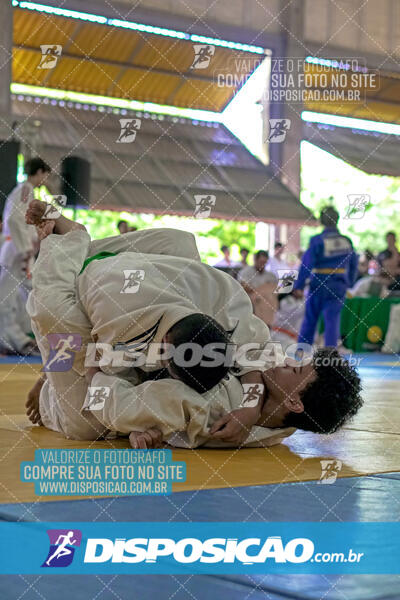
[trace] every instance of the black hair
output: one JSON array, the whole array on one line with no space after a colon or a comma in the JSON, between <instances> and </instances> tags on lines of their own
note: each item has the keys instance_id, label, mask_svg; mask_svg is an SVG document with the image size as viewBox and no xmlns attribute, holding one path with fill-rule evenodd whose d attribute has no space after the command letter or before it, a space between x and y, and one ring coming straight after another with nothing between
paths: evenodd
<instances>
[{"instance_id":1,"label":"black hair","mask_svg":"<svg viewBox=\"0 0 400 600\"><path fill-rule=\"evenodd\" d=\"M222 326L210 316L199 313L195 313L182 319L168 330L168 342L174 345L177 350L182 344L195 344L203 348L210 344L221 344L226 351L230 340L230 336L228 332L224 330ZM194 366L184 366L178 365L176 361L177 353L169 360L169 370L179 379L198 392L203 393L209 390L222 380L229 370L229 365L221 364L216 364L207 359L206 353ZM219 359L218 363L223 363L227 361ZM209 366L203 363L211 362Z\"/></svg>"},{"instance_id":2,"label":"black hair","mask_svg":"<svg viewBox=\"0 0 400 600\"><path fill-rule=\"evenodd\" d=\"M388 231L385 236L386 239L389 235L390 235L396 238L397 237L395 232L393 231Z\"/></svg>"},{"instance_id":3,"label":"black hair","mask_svg":"<svg viewBox=\"0 0 400 600\"><path fill-rule=\"evenodd\" d=\"M265 257L267 260L269 257L269 255L268 251L263 250L259 250L259 251L255 253L254 257L257 259L263 257Z\"/></svg>"},{"instance_id":4,"label":"black hair","mask_svg":"<svg viewBox=\"0 0 400 600\"><path fill-rule=\"evenodd\" d=\"M240 249L240 253L244 252L249 253L249 250L247 248L243 247L241 248Z\"/></svg>"},{"instance_id":5,"label":"black hair","mask_svg":"<svg viewBox=\"0 0 400 600\"><path fill-rule=\"evenodd\" d=\"M327 206L322 209L322 210L320 214L320 221L323 226L328 227L334 227L336 226L339 219L339 214L333 206Z\"/></svg>"},{"instance_id":6,"label":"black hair","mask_svg":"<svg viewBox=\"0 0 400 600\"><path fill-rule=\"evenodd\" d=\"M229 250L228 246L224 245L221 246L221 251L224 252L225 250Z\"/></svg>"},{"instance_id":7,"label":"black hair","mask_svg":"<svg viewBox=\"0 0 400 600\"><path fill-rule=\"evenodd\" d=\"M284 246L283 245L281 242L277 241L274 246L275 250L276 248L280 248Z\"/></svg>"},{"instance_id":8,"label":"black hair","mask_svg":"<svg viewBox=\"0 0 400 600\"><path fill-rule=\"evenodd\" d=\"M34 176L41 168L45 172L51 173L51 167L44 161L40 157L35 157L25 162L24 169L25 173L29 176Z\"/></svg>"},{"instance_id":9,"label":"black hair","mask_svg":"<svg viewBox=\"0 0 400 600\"><path fill-rule=\"evenodd\" d=\"M313 355L313 365L317 375L316 379L309 383L300 393L300 397L304 405L304 412L300 413L291 412L284 418L284 426L297 428L318 433L332 433L336 431L355 415L363 404L361 393L362 388L360 379L356 370L345 358L340 355L336 349L327 347L319 349Z\"/></svg>"},{"instance_id":10,"label":"black hair","mask_svg":"<svg viewBox=\"0 0 400 600\"><path fill-rule=\"evenodd\" d=\"M365 259L369 261L373 260L374 258L374 254L368 249L367 248L364 252Z\"/></svg>"},{"instance_id":11,"label":"black hair","mask_svg":"<svg viewBox=\"0 0 400 600\"><path fill-rule=\"evenodd\" d=\"M128 222L124 220L120 220L117 224L117 227L120 231L120 226L124 224L127 226L128 229Z\"/></svg>"}]
</instances>

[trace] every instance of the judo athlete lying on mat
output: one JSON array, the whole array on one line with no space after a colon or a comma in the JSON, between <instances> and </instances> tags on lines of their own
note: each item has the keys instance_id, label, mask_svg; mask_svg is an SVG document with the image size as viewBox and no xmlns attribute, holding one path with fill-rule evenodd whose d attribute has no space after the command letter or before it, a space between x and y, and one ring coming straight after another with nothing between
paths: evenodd
<instances>
[{"instance_id":1,"label":"judo athlete lying on mat","mask_svg":"<svg viewBox=\"0 0 400 600\"><path fill-rule=\"evenodd\" d=\"M177 446L194 447L200 446L265 445L278 442L293 431L296 423L289 423L289 416L303 416L302 427L325 432L335 429L356 412L361 403L359 379L356 374L339 356L333 369L312 364L300 368L285 367L263 372L261 367L248 366L235 370L241 381L224 366L215 368L180 368L174 357L144 367L154 370L167 365L168 378L139 382L138 369L128 368L117 376L84 367L87 344L94 340L116 346L122 343L124 350L141 349L145 355L150 342L166 342L178 347L186 342L231 341L239 345L254 341L262 347L269 339L269 329L252 314L251 303L240 285L230 277L200 262L193 236L174 230L147 230L91 243L84 228L61 217L55 221L55 231L63 235L51 235L42 241L40 253L33 274L33 289L28 302L28 309L45 365L46 381L32 389L27 411L33 421L41 420L44 425L75 439L96 439L111 431L126 434L158 428L161 439ZM80 341L75 347L72 368L59 373L49 368L51 352L48 335L60 333ZM306 410L300 396L306 390L309 397L312 386L320 390L322 371L332 390L324 389L325 398L322 422L320 426L321 399L311 392L314 416ZM248 408L243 404L244 394L242 384L260 380L268 391L261 394L256 407ZM88 385L85 373L90 381L89 390L107 390L107 397L95 403L88 402ZM141 272L134 292L126 292L127 276L132 272ZM43 209L35 202L28 212L28 222L38 222L36 212ZM39 222L45 236L54 228L54 222ZM191 332L183 326L188 316ZM147 448L152 445L152 437L147 436ZM35 403L40 392L39 413ZM247 352L254 359L258 350ZM210 315L204 323L199 317ZM136 444L137 433L130 440ZM230 339L225 333L233 329Z\"/></svg>"}]
</instances>

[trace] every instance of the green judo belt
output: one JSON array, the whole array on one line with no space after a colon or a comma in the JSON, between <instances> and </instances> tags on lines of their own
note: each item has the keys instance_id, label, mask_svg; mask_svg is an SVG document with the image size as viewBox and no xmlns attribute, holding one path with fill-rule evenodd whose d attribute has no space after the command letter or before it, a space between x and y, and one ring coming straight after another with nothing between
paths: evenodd
<instances>
[{"instance_id":1,"label":"green judo belt","mask_svg":"<svg viewBox=\"0 0 400 600\"><path fill-rule=\"evenodd\" d=\"M87 258L84 262L81 270L79 274L81 274L91 262L95 260L99 260L117 255L117 253L108 252L106 251L102 251L92 256Z\"/></svg>"}]
</instances>

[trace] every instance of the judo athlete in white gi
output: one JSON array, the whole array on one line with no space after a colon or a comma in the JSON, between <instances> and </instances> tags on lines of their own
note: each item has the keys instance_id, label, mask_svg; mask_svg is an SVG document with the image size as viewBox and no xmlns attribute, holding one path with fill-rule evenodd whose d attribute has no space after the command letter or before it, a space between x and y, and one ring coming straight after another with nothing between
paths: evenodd
<instances>
[{"instance_id":1,"label":"judo athlete in white gi","mask_svg":"<svg viewBox=\"0 0 400 600\"><path fill-rule=\"evenodd\" d=\"M222 379L202 393L176 378L175 366L168 378L138 383L137 370L130 368L117 376L89 369L90 390L96 391L92 398L88 397L85 362L86 346L93 340L114 347L119 344L137 344L148 358L150 353L145 346L168 341L175 324L201 312L217 320L222 328L234 331L230 339L239 346L251 342L263 346L269 339L269 329L252 314L251 303L241 286L230 277L200 262L193 235L173 230L147 230L92 242L83 227L61 218L56 221L56 231L62 235L50 235L42 241L40 253L33 272L33 289L28 302L28 309L44 362L49 363L49 333L64 333L64 338L80 336L80 345L75 348L72 368L63 372L47 371L45 384L33 390L28 405L28 413L33 421L41 420L45 426L77 439L96 439L109 431L127 434L158 428L162 440L182 447L261 446L276 443L293 432L295 425L282 427L287 415L305 412L298 393L319 378L313 363L300 368L285 367L274 369L272 379L264 366L246 366L236 373L242 380L227 371ZM243 404L245 395L242 383L260 381L268 386L268 402L261 393L258 413ZM145 272L134 283L137 293L126 292L126 271ZM103 254L83 266L85 260L100 250ZM258 350L252 350L246 355L254 362ZM40 390L39 412L34 401ZM160 367L155 356L153 369ZM104 258L105 251L116 255ZM31 213L28 222L36 222Z\"/></svg>"},{"instance_id":2,"label":"judo athlete in white gi","mask_svg":"<svg viewBox=\"0 0 400 600\"><path fill-rule=\"evenodd\" d=\"M25 168L28 177L26 181L17 185L12 191L6 200L3 217L3 231L5 238L0 251L0 348L9 351L16 351L23 354L29 354L35 346L30 337L26 335L21 318L21 304L25 303L30 289L29 272L34 253L34 248L37 237L35 229L25 223L25 213L29 204L33 199L34 188L43 184L51 169L41 158L34 158L26 163ZM23 296L22 302L19 295Z\"/></svg>"}]
</instances>

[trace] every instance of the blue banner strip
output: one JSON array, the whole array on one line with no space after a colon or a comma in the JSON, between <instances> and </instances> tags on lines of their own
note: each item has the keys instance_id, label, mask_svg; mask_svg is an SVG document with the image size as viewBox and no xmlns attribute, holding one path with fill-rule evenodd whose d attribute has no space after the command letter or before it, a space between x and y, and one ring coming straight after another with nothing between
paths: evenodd
<instances>
[{"instance_id":1,"label":"blue banner strip","mask_svg":"<svg viewBox=\"0 0 400 600\"><path fill-rule=\"evenodd\" d=\"M60 523L2 522L0 526L0 573L5 574L117 574L121 573L152 574L231 574L400 574L400 523L282 523L251 522L245 523L138 523L134 522L118 523Z\"/></svg>"}]
</instances>

